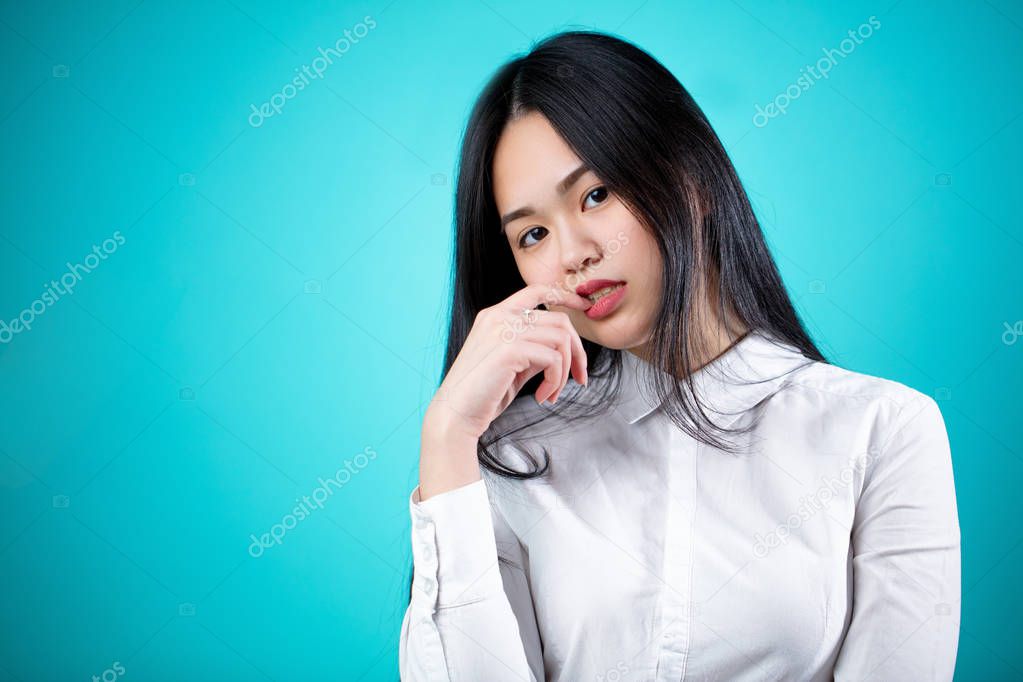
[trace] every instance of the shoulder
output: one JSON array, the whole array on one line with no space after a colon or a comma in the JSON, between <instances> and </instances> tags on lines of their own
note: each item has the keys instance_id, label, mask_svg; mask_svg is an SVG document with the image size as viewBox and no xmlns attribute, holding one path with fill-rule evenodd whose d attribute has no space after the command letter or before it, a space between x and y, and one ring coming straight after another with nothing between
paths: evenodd
<instances>
[{"instance_id":1,"label":"shoulder","mask_svg":"<svg viewBox=\"0 0 1023 682\"><path fill-rule=\"evenodd\" d=\"M813 400L823 408L853 409L857 407L872 406L887 413L897 413L909 406L935 402L932 397L902 382L822 362L812 362L785 382L785 389Z\"/></svg>"},{"instance_id":2,"label":"shoulder","mask_svg":"<svg viewBox=\"0 0 1023 682\"><path fill-rule=\"evenodd\" d=\"M813 362L786 382L785 391L789 404L802 406L809 417L827 423L838 420L844 423L857 422L860 428L870 429L872 449L879 450L890 445L914 439L936 439L940 441L946 437L945 425L938 402L929 395L902 382L821 362Z\"/></svg>"},{"instance_id":3,"label":"shoulder","mask_svg":"<svg viewBox=\"0 0 1023 682\"><path fill-rule=\"evenodd\" d=\"M848 405L858 403L887 403L896 409L921 400L931 400L929 396L916 389L898 381L845 368L837 365L821 362L812 362L786 383L795 391L816 394L823 403L838 403Z\"/></svg>"}]
</instances>

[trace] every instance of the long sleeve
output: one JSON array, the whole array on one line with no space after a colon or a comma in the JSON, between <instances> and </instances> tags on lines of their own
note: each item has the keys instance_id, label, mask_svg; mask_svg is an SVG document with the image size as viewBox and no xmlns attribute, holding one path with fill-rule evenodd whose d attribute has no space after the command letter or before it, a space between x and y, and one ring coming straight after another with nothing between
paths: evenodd
<instances>
[{"instance_id":1,"label":"long sleeve","mask_svg":"<svg viewBox=\"0 0 1023 682\"><path fill-rule=\"evenodd\" d=\"M499 513L492 508L484 478L420 502L418 485L410 495L414 573L411 600L402 624L399 645L399 670L401 679L407 682L503 681L540 682L544 679L541 649L521 548L517 541L505 542L511 535ZM499 554L497 536L502 537Z\"/></svg>"},{"instance_id":2,"label":"long sleeve","mask_svg":"<svg viewBox=\"0 0 1023 682\"><path fill-rule=\"evenodd\" d=\"M853 609L850 625L835 665L834 679L840 682L856 680L952 680L958 645L961 594L960 535L950 448L944 420L935 401L920 392L900 410L884 437L886 444L872 453L877 455L866 466L852 531Z\"/></svg>"}]
</instances>

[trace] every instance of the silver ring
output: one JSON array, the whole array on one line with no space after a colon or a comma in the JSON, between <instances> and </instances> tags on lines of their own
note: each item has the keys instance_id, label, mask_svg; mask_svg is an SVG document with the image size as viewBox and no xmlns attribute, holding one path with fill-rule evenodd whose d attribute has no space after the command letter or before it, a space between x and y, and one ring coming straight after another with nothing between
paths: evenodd
<instances>
[{"instance_id":1,"label":"silver ring","mask_svg":"<svg viewBox=\"0 0 1023 682\"><path fill-rule=\"evenodd\" d=\"M522 311L523 316L526 318L526 323L531 323L535 321L535 317L530 316L531 313L535 315L538 311L534 308L524 308Z\"/></svg>"}]
</instances>

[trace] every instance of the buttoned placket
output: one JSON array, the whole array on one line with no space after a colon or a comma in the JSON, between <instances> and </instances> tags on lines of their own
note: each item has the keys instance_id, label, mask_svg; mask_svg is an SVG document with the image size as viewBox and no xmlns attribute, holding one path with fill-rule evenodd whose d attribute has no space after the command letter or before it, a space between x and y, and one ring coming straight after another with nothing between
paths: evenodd
<instances>
[{"instance_id":1,"label":"buttoned placket","mask_svg":"<svg viewBox=\"0 0 1023 682\"><path fill-rule=\"evenodd\" d=\"M664 428L669 429L668 476L667 483L669 487L662 578L665 584L662 588L659 651L656 676L657 682L678 682L683 679L688 658L692 623L692 578L693 540L696 506L696 442L676 427L668 418L659 412L655 415L665 423Z\"/></svg>"}]
</instances>

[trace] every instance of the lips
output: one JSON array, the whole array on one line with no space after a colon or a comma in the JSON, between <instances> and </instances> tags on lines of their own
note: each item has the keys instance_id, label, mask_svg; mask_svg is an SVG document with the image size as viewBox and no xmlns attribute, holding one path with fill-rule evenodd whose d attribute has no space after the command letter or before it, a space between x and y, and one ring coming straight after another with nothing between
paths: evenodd
<instances>
[{"instance_id":1,"label":"lips","mask_svg":"<svg viewBox=\"0 0 1023 682\"><path fill-rule=\"evenodd\" d=\"M587 297L595 292L605 288L612 287L620 284L624 284L624 281L620 281L604 279L597 279L587 281L580 285L576 289L576 293L583 297Z\"/></svg>"},{"instance_id":2,"label":"lips","mask_svg":"<svg viewBox=\"0 0 1023 682\"><path fill-rule=\"evenodd\" d=\"M613 286L612 290L608 293L602 295L598 293L599 298L583 313L591 320L598 320L611 315L613 311L617 309L626 294L628 284L622 283Z\"/></svg>"}]
</instances>

